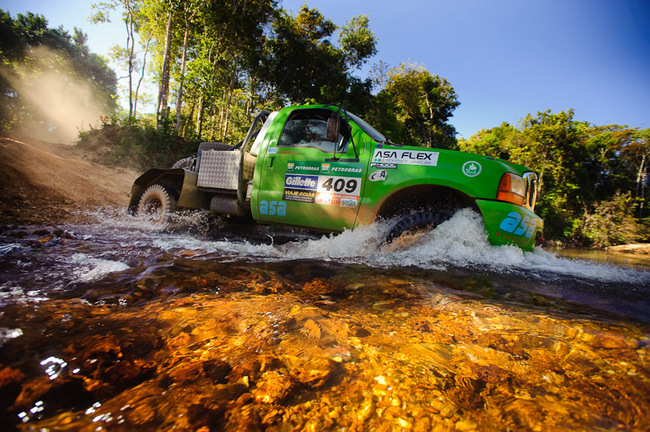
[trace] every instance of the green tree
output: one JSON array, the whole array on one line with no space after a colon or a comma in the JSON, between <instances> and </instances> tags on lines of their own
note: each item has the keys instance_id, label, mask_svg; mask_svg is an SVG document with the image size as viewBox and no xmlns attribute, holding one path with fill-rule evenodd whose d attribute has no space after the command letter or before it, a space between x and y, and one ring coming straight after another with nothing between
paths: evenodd
<instances>
[{"instance_id":1,"label":"green tree","mask_svg":"<svg viewBox=\"0 0 650 432\"><path fill-rule=\"evenodd\" d=\"M342 31L339 40L341 46L337 47L332 43L331 38L337 28L334 23L322 16L318 10L308 8L305 4L295 18L283 10L277 11L272 26L273 33L267 40L259 75L263 77L270 96L276 100L297 103L308 101L320 101L331 102L344 100L349 90L354 87L356 92L371 88L350 76L351 69L362 65L368 58L376 53L376 39L368 27L368 19L364 16L353 18Z\"/></svg>"},{"instance_id":2,"label":"green tree","mask_svg":"<svg viewBox=\"0 0 650 432\"><path fill-rule=\"evenodd\" d=\"M552 113L548 110L534 116L529 114L516 128L506 123L489 130L482 130L468 139L458 142L461 150L494 156L527 166L539 173L541 193L537 211L545 220L545 237L568 242L589 244L600 246L643 238L641 224L633 218L635 206L639 220L645 216L648 149L648 130L639 130L619 125L596 126L574 120L574 110ZM638 237L630 234L638 229Z\"/></svg>"},{"instance_id":3,"label":"green tree","mask_svg":"<svg viewBox=\"0 0 650 432\"><path fill-rule=\"evenodd\" d=\"M358 68L365 64L370 58L376 55L376 39L373 33L369 28L369 19L367 15L361 15L351 19L341 30L339 36L339 44L343 52L346 63L351 67Z\"/></svg>"},{"instance_id":4,"label":"green tree","mask_svg":"<svg viewBox=\"0 0 650 432\"><path fill-rule=\"evenodd\" d=\"M614 245L631 243L646 239L648 234L647 230L638 220L634 218L634 200L629 192L624 194L618 191L611 199L594 203L593 208L586 212L584 216L584 220L580 228L581 233L592 246L599 247L604 247Z\"/></svg>"},{"instance_id":5,"label":"green tree","mask_svg":"<svg viewBox=\"0 0 650 432\"><path fill-rule=\"evenodd\" d=\"M447 80L431 73L422 66L418 67L408 64L402 64L389 71L385 86L377 95L376 109L372 115L375 124L386 133L391 140L404 144L428 147L449 148L457 148L455 128L448 121L456 107L460 104L453 88Z\"/></svg>"}]
</instances>

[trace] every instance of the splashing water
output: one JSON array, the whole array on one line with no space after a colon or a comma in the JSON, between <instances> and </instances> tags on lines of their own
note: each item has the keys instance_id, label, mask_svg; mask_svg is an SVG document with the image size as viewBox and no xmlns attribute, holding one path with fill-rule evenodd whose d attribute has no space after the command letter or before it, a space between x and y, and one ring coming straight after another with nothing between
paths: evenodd
<instances>
[{"instance_id":1,"label":"splashing water","mask_svg":"<svg viewBox=\"0 0 650 432\"><path fill-rule=\"evenodd\" d=\"M274 234L270 233L265 236L267 243L254 243L247 239L237 238L218 240L206 235L208 223L202 213L179 215L175 223L192 231L165 230L159 227L153 227L144 220L119 213L99 218L100 232L109 232L120 239L121 245L146 245L169 252L183 250L192 251L206 259L237 259L271 261L313 259L358 264L381 268L400 267L413 267L431 270L444 270L450 266L518 275L524 273L529 277L543 279L555 276L565 276L603 282L621 282L639 284L650 283L650 272L580 259L564 258L538 247L533 252L525 252L513 245L495 246L488 242L481 217L468 209L457 212L451 219L431 231L420 235L415 241L405 246L393 248L387 248L381 244L389 228L388 224L380 222L338 234L324 235L320 238L294 241L279 245L274 244Z\"/></svg>"}]
</instances>

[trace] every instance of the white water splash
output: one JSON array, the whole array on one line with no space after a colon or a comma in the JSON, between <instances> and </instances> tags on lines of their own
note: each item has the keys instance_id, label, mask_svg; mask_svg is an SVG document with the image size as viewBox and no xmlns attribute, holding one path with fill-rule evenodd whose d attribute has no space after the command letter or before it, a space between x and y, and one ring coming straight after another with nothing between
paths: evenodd
<instances>
[{"instance_id":1,"label":"white water splash","mask_svg":"<svg viewBox=\"0 0 650 432\"><path fill-rule=\"evenodd\" d=\"M290 244L286 254L287 258L335 259L378 267L412 266L427 269L443 269L449 265L483 270L503 272L525 272L529 275L539 278L547 277L549 273L606 282L650 283L650 272L625 268L583 260L563 258L540 248L528 253L513 245L495 246L488 242L481 217L472 211L462 210L432 231L422 235L411 245L392 251L382 251L379 246L387 228L380 225L373 225L346 232L338 236L331 236L305 242Z\"/></svg>"},{"instance_id":2,"label":"white water splash","mask_svg":"<svg viewBox=\"0 0 650 432\"><path fill-rule=\"evenodd\" d=\"M318 239L295 241L281 245L265 244L254 244L247 241L218 241L199 235L169 232L156 228L140 219L129 216L107 217L100 218L102 231L109 232L124 245L150 246L171 252L181 250L194 251L199 256L270 261L305 259L321 260L360 264L375 267L416 267L427 269L443 270L449 266L509 273L525 272L528 277L543 279L551 275L576 277L594 281L611 282L626 282L650 286L650 272L594 262L587 260L564 258L540 248L528 253L515 246L493 246L488 241L481 217L470 210L462 210L432 231L421 235L411 244L393 250L380 246L388 229L388 224L377 223L352 230L347 230L338 235L324 235ZM185 222L199 227L207 222L197 214L183 216ZM90 271L83 274L91 275Z\"/></svg>"},{"instance_id":3,"label":"white water splash","mask_svg":"<svg viewBox=\"0 0 650 432\"><path fill-rule=\"evenodd\" d=\"M0 256L6 255L13 251L22 247L20 244L14 243L11 243L7 244L0 244Z\"/></svg>"},{"instance_id":4,"label":"white water splash","mask_svg":"<svg viewBox=\"0 0 650 432\"><path fill-rule=\"evenodd\" d=\"M123 271L128 269L130 267L124 263L116 261L95 258L85 254L78 253L71 256L71 263L75 266L73 272L78 280L82 282L87 282L98 279L110 273Z\"/></svg>"}]
</instances>

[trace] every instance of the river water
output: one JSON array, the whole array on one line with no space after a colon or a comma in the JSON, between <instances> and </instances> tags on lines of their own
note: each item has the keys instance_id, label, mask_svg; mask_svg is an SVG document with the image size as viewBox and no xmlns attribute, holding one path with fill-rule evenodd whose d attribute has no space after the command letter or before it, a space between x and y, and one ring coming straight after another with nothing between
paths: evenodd
<instances>
[{"instance_id":1,"label":"river water","mask_svg":"<svg viewBox=\"0 0 650 432\"><path fill-rule=\"evenodd\" d=\"M650 266L648 261L602 255L581 259L571 252L523 251L515 247L488 245L479 219L462 212L432 232L389 249L379 246L386 227L374 225L336 236L313 237L253 226L213 225L202 215L185 215L170 229L153 229L144 222L115 210L90 215L91 222L54 227L13 227L0 233L0 422L3 430L116 430L355 431L650 430Z\"/></svg>"}]
</instances>

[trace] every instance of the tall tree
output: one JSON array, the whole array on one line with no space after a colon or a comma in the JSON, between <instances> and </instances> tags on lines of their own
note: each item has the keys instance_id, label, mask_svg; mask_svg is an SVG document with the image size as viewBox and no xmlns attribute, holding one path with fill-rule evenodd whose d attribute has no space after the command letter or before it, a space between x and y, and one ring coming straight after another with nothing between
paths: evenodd
<instances>
[{"instance_id":1,"label":"tall tree","mask_svg":"<svg viewBox=\"0 0 650 432\"><path fill-rule=\"evenodd\" d=\"M171 0L169 3L161 3L165 6L163 9L166 19L164 44L161 75L160 76L157 115L157 125L159 130L163 126L168 114L168 103L170 82L171 70L171 60L173 40L174 6Z\"/></svg>"},{"instance_id":2,"label":"tall tree","mask_svg":"<svg viewBox=\"0 0 650 432\"><path fill-rule=\"evenodd\" d=\"M446 79L432 74L422 66L418 67L408 64L402 64L389 71L385 86L377 95L377 104L373 114L374 120L379 127L386 132L391 140L405 144L428 147L451 148L456 148L455 128L448 122L453 112L459 104L457 95L451 85Z\"/></svg>"},{"instance_id":3,"label":"tall tree","mask_svg":"<svg viewBox=\"0 0 650 432\"><path fill-rule=\"evenodd\" d=\"M90 21L96 24L111 22L111 12L122 8L122 20L125 26L126 39L124 46L115 44L110 49L111 57L126 74L118 79L127 79L126 89L128 100L128 121L133 122L137 117L137 111L140 98L140 92L145 76L149 49L154 33L150 28L145 34L141 34L144 17L141 10L143 4L142 0L110 0L95 3L91 5L94 12L90 17Z\"/></svg>"},{"instance_id":4,"label":"tall tree","mask_svg":"<svg viewBox=\"0 0 650 432\"><path fill-rule=\"evenodd\" d=\"M196 15L206 2L208 0L200 0L197 2L184 1L181 5L184 26L182 50L181 60L181 64L178 83L176 103L176 117L174 129L177 135L180 129L183 93L183 84L184 82L190 32L191 25Z\"/></svg>"},{"instance_id":5,"label":"tall tree","mask_svg":"<svg viewBox=\"0 0 650 432\"><path fill-rule=\"evenodd\" d=\"M341 46L337 47L332 43L331 38L337 28L333 22L327 19L317 9L311 9L304 5L295 18L282 10L278 11L272 26L273 33L267 41L265 57L262 62L262 75L271 91L278 99L293 102L318 101L327 98L343 99L350 88L356 81L350 76L350 68L358 67L376 52L374 35L369 31L367 17L362 16L352 20L344 29L339 40Z\"/></svg>"}]
</instances>

